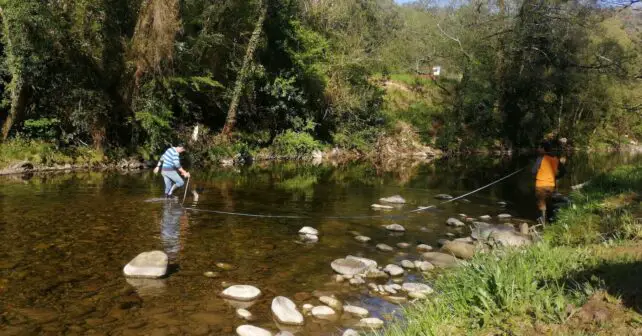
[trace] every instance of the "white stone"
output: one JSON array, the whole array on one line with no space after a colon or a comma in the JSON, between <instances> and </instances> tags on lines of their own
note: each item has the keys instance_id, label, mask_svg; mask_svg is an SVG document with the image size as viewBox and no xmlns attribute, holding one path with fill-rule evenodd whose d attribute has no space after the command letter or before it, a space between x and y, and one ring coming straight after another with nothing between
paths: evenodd
<instances>
[{"instance_id":1,"label":"white stone","mask_svg":"<svg viewBox=\"0 0 642 336\"><path fill-rule=\"evenodd\" d=\"M387 230L397 232L403 232L407 230L401 225L399 224L389 224L391 225L386 225L384 226Z\"/></svg>"},{"instance_id":2,"label":"white stone","mask_svg":"<svg viewBox=\"0 0 642 336\"><path fill-rule=\"evenodd\" d=\"M352 259L335 259L331 264L332 269L336 272L343 275L353 275L361 273L367 269L368 269L368 265L367 265L361 261Z\"/></svg>"},{"instance_id":3,"label":"white stone","mask_svg":"<svg viewBox=\"0 0 642 336\"><path fill-rule=\"evenodd\" d=\"M364 328L379 329L383 327L385 322L380 319L376 318L364 318L360 320L359 325L360 326Z\"/></svg>"},{"instance_id":4,"label":"white stone","mask_svg":"<svg viewBox=\"0 0 642 336\"><path fill-rule=\"evenodd\" d=\"M311 304L307 303L308 304L303 304L302 308L303 312L307 314L308 313L315 307Z\"/></svg>"},{"instance_id":5,"label":"white stone","mask_svg":"<svg viewBox=\"0 0 642 336\"><path fill-rule=\"evenodd\" d=\"M406 200L399 195L394 195L396 196L393 196L385 198L381 198L380 201L386 203L401 204L405 204L406 202Z\"/></svg>"},{"instance_id":6,"label":"white stone","mask_svg":"<svg viewBox=\"0 0 642 336\"><path fill-rule=\"evenodd\" d=\"M421 283L403 283L402 288L402 290L409 293L416 292L422 293L425 294L429 294L433 293L433 289L429 286L425 284Z\"/></svg>"},{"instance_id":7,"label":"white stone","mask_svg":"<svg viewBox=\"0 0 642 336\"><path fill-rule=\"evenodd\" d=\"M469 217L465 214L459 214L459 217L463 219L465 219Z\"/></svg>"},{"instance_id":8,"label":"white stone","mask_svg":"<svg viewBox=\"0 0 642 336\"><path fill-rule=\"evenodd\" d=\"M375 210L389 210L394 209L394 207L385 205L376 204L372 204L371 207Z\"/></svg>"},{"instance_id":9,"label":"white stone","mask_svg":"<svg viewBox=\"0 0 642 336\"><path fill-rule=\"evenodd\" d=\"M278 322L289 325L304 325L304 320L303 315L298 311L294 302L287 298L282 296L278 296L272 300L271 309Z\"/></svg>"},{"instance_id":10,"label":"white stone","mask_svg":"<svg viewBox=\"0 0 642 336\"><path fill-rule=\"evenodd\" d=\"M299 231L300 234L308 234L318 236L319 233L318 230L308 226L302 227Z\"/></svg>"},{"instance_id":11,"label":"white stone","mask_svg":"<svg viewBox=\"0 0 642 336\"><path fill-rule=\"evenodd\" d=\"M428 252L433 250L434 249L430 246L425 244L419 244L416 249L421 252Z\"/></svg>"},{"instance_id":12,"label":"white stone","mask_svg":"<svg viewBox=\"0 0 642 336\"><path fill-rule=\"evenodd\" d=\"M404 274L404 272L403 268L393 264L388 264L383 270L392 276L399 276Z\"/></svg>"},{"instance_id":13,"label":"white stone","mask_svg":"<svg viewBox=\"0 0 642 336\"><path fill-rule=\"evenodd\" d=\"M351 305L347 305L343 307L344 312L363 318L367 317L369 315L369 311L367 309L356 306Z\"/></svg>"},{"instance_id":14,"label":"white stone","mask_svg":"<svg viewBox=\"0 0 642 336\"><path fill-rule=\"evenodd\" d=\"M389 252L394 250L391 246L384 244L377 244L376 247L379 250L385 252Z\"/></svg>"},{"instance_id":15,"label":"white stone","mask_svg":"<svg viewBox=\"0 0 642 336\"><path fill-rule=\"evenodd\" d=\"M254 318L253 314L249 311L246 309L240 308L236 310L236 315L240 318L249 321L253 320Z\"/></svg>"},{"instance_id":16,"label":"white stone","mask_svg":"<svg viewBox=\"0 0 642 336\"><path fill-rule=\"evenodd\" d=\"M410 247L410 244L405 242L401 242L395 245L397 246L397 247L401 249L405 249Z\"/></svg>"},{"instance_id":17,"label":"white stone","mask_svg":"<svg viewBox=\"0 0 642 336\"><path fill-rule=\"evenodd\" d=\"M245 285L236 285L229 287L222 292L221 295L226 298L233 300L242 301L251 301L257 298L261 295L261 291L257 288L253 286Z\"/></svg>"},{"instance_id":18,"label":"white stone","mask_svg":"<svg viewBox=\"0 0 642 336\"><path fill-rule=\"evenodd\" d=\"M461 221L455 218L449 218L446 223L447 225L457 227L461 227L466 225Z\"/></svg>"},{"instance_id":19,"label":"white stone","mask_svg":"<svg viewBox=\"0 0 642 336\"><path fill-rule=\"evenodd\" d=\"M355 236L355 239L360 242L365 243L370 241L371 239L370 237L358 235L359 236Z\"/></svg>"},{"instance_id":20,"label":"white stone","mask_svg":"<svg viewBox=\"0 0 642 336\"><path fill-rule=\"evenodd\" d=\"M506 220L512 218L512 215L508 214L500 214L496 217L498 217L498 219L502 220Z\"/></svg>"},{"instance_id":21,"label":"white stone","mask_svg":"<svg viewBox=\"0 0 642 336\"><path fill-rule=\"evenodd\" d=\"M497 204L501 206L506 206L507 204L506 202L502 201L498 201Z\"/></svg>"},{"instance_id":22,"label":"white stone","mask_svg":"<svg viewBox=\"0 0 642 336\"><path fill-rule=\"evenodd\" d=\"M336 312L331 308L327 306L317 306L313 308L311 312L314 317L321 319L330 319L335 317L336 316Z\"/></svg>"},{"instance_id":23,"label":"white stone","mask_svg":"<svg viewBox=\"0 0 642 336\"><path fill-rule=\"evenodd\" d=\"M243 326L239 326L236 330L238 336L272 336L272 333L264 329L260 328L250 325L241 325Z\"/></svg>"},{"instance_id":24,"label":"white stone","mask_svg":"<svg viewBox=\"0 0 642 336\"><path fill-rule=\"evenodd\" d=\"M343 336L359 336L359 333L356 331L352 329L346 329L342 335Z\"/></svg>"},{"instance_id":25,"label":"white stone","mask_svg":"<svg viewBox=\"0 0 642 336\"><path fill-rule=\"evenodd\" d=\"M336 311L340 311L343 309L343 305L338 299L328 296L320 296L319 301L335 310Z\"/></svg>"},{"instance_id":26,"label":"white stone","mask_svg":"<svg viewBox=\"0 0 642 336\"><path fill-rule=\"evenodd\" d=\"M159 278L166 275L168 262L168 257L163 251L152 251L148 252L144 252L139 254L124 267L123 272L126 277L143 278Z\"/></svg>"},{"instance_id":27,"label":"white stone","mask_svg":"<svg viewBox=\"0 0 642 336\"><path fill-rule=\"evenodd\" d=\"M492 219L492 217L488 215L482 215L484 216L480 216L479 219L484 220L488 220Z\"/></svg>"},{"instance_id":28,"label":"white stone","mask_svg":"<svg viewBox=\"0 0 642 336\"><path fill-rule=\"evenodd\" d=\"M308 242L314 243L319 241L319 237L317 235L309 234L302 234L300 235L303 241Z\"/></svg>"},{"instance_id":29,"label":"white stone","mask_svg":"<svg viewBox=\"0 0 642 336\"><path fill-rule=\"evenodd\" d=\"M401 265L403 268L412 269L416 268L415 264L412 261L408 260L402 260L401 263Z\"/></svg>"},{"instance_id":30,"label":"white stone","mask_svg":"<svg viewBox=\"0 0 642 336\"><path fill-rule=\"evenodd\" d=\"M345 258L349 260L355 260L364 263L368 268L369 269L376 268L378 267L378 263L374 260L366 258L358 257L350 255L349 255Z\"/></svg>"}]
</instances>

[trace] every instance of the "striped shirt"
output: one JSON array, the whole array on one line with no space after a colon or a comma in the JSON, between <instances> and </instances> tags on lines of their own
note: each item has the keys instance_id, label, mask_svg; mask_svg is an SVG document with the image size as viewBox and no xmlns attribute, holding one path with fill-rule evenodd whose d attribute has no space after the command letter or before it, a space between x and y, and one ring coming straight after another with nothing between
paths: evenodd
<instances>
[{"instance_id":1,"label":"striped shirt","mask_svg":"<svg viewBox=\"0 0 642 336\"><path fill-rule=\"evenodd\" d=\"M162 167L163 170L167 170L180 169L181 167L180 161L179 154L175 148L174 147L170 147L170 148L166 150L164 154L162 155L161 160L163 162Z\"/></svg>"}]
</instances>

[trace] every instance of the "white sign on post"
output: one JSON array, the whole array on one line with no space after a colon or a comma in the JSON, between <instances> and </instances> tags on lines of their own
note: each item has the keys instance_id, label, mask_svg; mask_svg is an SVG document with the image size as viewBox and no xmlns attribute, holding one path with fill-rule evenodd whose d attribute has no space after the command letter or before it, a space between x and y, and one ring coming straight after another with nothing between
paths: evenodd
<instances>
[{"instance_id":1,"label":"white sign on post","mask_svg":"<svg viewBox=\"0 0 642 336\"><path fill-rule=\"evenodd\" d=\"M434 76L440 76L441 68L440 66L436 66L432 68L432 72Z\"/></svg>"}]
</instances>

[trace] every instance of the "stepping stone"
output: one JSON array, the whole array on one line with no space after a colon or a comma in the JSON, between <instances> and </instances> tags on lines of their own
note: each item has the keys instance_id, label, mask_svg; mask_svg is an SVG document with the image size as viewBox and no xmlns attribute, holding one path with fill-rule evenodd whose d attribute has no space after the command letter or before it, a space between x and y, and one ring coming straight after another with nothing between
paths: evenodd
<instances>
[{"instance_id":1,"label":"stepping stone","mask_svg":"<svg viewBox=\"0 0 642 336\"><path fill-rule=\"evenodd\" d=\"M398 276L403 275L405 271L400 267L396 265L392 264L388 264L384 269L384 271L394 277L394 276Z\"/></svg>"},{"instance_id":2,"label":"stepping stone","mask_svg":"<svg viewBox=\"0 0 642 336\"><path fill-rule=\"evenodd\" d=\"M400 196L398 195L394 195L396 196L393 196L385 198L381 198L380 201L386 203L401 204L405 204L406 202L406 200Z\"/></svg>"},{"instance_id":3,"label":"stepping stone","mask_svg":"<svg viewBox=\"0 0 642 336\"><path fill-rule=\"evenodd\" d=\"M345 258L348 260L355 260L364 263L368 268L373 269L371 268L376 268L378 267L378 263L374 260L366 258L358 257L350 255L349 255Z\"/></svg>"},{"instance_id":4,"label":"stepping stone","mask_svg":"<svg viewBox=\"0 0 642 336\"><path fill-rule=\"evenodd\" d=\"M397 290L390 285L386 285L382 287L385 292L391 293L389 294L395 295L397 294Z\"/></svg>"},{"instance_id":5,"label":"stepping stone","mask_svg":"<svg viewBox=\"0 0 642 336\"><path fill-rule=\"evenodd\" d=\"M358 260L350 259L335 259L331 264L332 269L336 272L343 275L354 275L359 274L369 268L364 262Z\"/></svg>"},{"instance_id":6,"label":"stepping stone","mask_svg":"<svg viewBox=\"0 0 642 336\"><path fill-rule=\"evenodd\" d=\"M273 334L267 330L250 325L242 325L242 326L237 327L236 332L238 336L272 336Z\"/></svg>"},{"instance_id":7,"label":"stepping stone","mask_svg":"<svg viewBox=\"0 0 642 336\"><path fill-rule=\"evenodd\" d=\"M304 325L304 320L303 315L298 311L294 302L287 298L282 296L277 296L279 297L274 298L272 302L271 309L278 322L289 325Z\"/></svg>"},{"instance_id":8,"label":"stepping stone","mask_svg":"<svg viewBox=\"0 0 642 336\"><path fill-rule=\"evenodd\" d=\"M245 285L236 285L228 287L220 294L225 298L238 301L253 301L261 295L261 291L257 288L253 286Z\"/></svg>"},{"instance_id":9,"label":"stepping stone","mask_svg":"<svg viewBox=\"0 0 642 336\"><path fill-rule=\"evenodd\" d=\"M148 252L144 252L139 254L126 265L123 270L125 276L135 278L159 278L166 275L168 262L168 257L163 251L152 251Z\"/></svg>"}]
</instances>

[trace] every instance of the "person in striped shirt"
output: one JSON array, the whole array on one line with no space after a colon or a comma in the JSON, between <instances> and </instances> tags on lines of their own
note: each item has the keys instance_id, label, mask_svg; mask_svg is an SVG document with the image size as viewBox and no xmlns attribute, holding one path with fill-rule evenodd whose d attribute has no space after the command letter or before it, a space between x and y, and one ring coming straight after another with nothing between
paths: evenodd
<instances>
[{"instance_id":1,"label":"person in striped shirt","mask_svg":"<svg viewBox=\"0 0 642 336\"><path fill-rule=\"evenodd\" d=\"M185 150L184 146L180 145L175 147L171 147L165 151L154 170L155 175L161 170L165 185L165 196L170 199L174 190L183 186L184 182L179 173L186 178L190 178L190 173L183 169L180 163L180 153L184 152Z\"/></svg>"}]
</instances>

